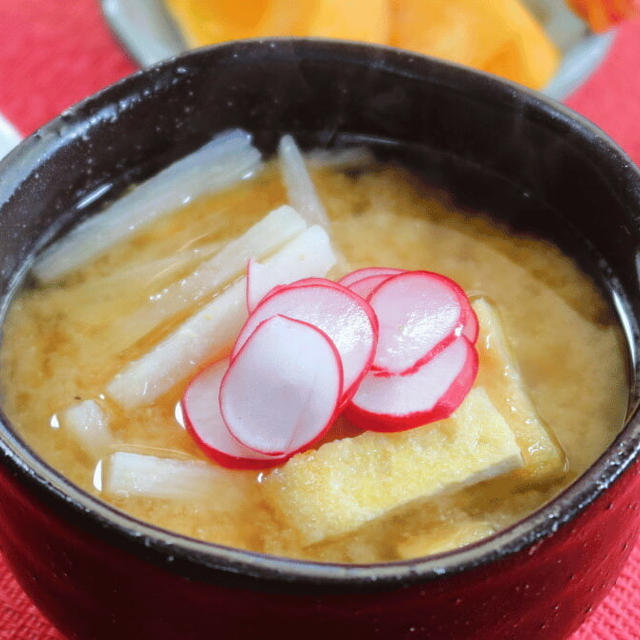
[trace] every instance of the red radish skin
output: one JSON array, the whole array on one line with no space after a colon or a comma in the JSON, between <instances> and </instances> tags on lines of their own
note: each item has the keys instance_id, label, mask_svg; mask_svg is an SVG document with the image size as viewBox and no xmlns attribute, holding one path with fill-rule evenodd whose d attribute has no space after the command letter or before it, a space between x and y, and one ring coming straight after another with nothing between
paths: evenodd
<instances>
[{"instance_id":1,"label":"red radish skin","mask_svg":"<svg viewBox=\"0 0 640 640\"><path fill-rule=\"evenodd\" d=\"M278 315L261 322L232 360L220 386L220 411L229 431L239 443L261 454L282 457L308 447L324 435L334 420L337 407L342 395L343 378L341 358L335 346L324 332L309 323Z\"/></svg>"},{"instance_id":2,"label":"red radish skin","mask_svg":"<svg viewBox=\"0 0 640 640\"><path fill-rule=\"evenodd\" d=\"M345 404L356 390L359 383L370 368L376 349L378 330L378 324L376 316L368 303L349 289L335 282L318 278L283 286L272 292L260 302L241 330L232 354L232 359L236 357L240 349L260 323L275 315L281 315L306 322L316 327L325 333L336 347L341 357L344 376L344 389L340 405Z\"/></svg>"},{"instance_id":3,"label":"red radish skin","mask_svg":"<svg viewBox=\"0 0 640 640\"><path fill-rule=\"evenodd\" d=\"M462 318L463 328L462 333L472 344L476 343L479 331L479 327L477 317L472 307L469 299L464 290L455 281L448 279L452 288L455 290L458 296L462 310Z\"/></svg>"},{"instance_id":4,"label":"red radish skin","mask_svg":"<svg viewBox=\"0 0 640 640\"><path fill-rule=\"evenodd\" d=\"M376 276L391 276L406 272L402 269L379 267L369 267L367 268L363 268L349 273L339 280L338 283L346 287L350 288L354 283L369 277Z\"/></svg>"},{"instance_id":5,"label":"red radish skin","mask_svg":"<svg viewBox=\"0 0 640 640\"><path fill-rule=\"evenodd\" d=\"M185 428L205 454L219 464L228 468L243 469L264 469L280 464L290 456L277 457L262 455L240 444L230 433L222 417L218 401L220 386L229 364L229 360L225 359L210 365L199 373L190 383L185 392L181 401L182 412L185 420Z\"/></svg>"},{"instance_id":6,"label":"red radish skin","mask_svg":"<svg viewBox=\"0 0 640 640\"><path fill-rule=\"evenodd\" d=\"M381 377L372 372L365 377L351 402L343 414L354 424L363 429L385 432L403 431L449 417L465 398L477 376L478 358L476 350L466 337L461 336L415 372L407 375Z\"/></svg>"},{"instance_id":7,"label":"red radish skin","mask_svg":"<svg viewBox=\"0 0 640 640\"><path fill-rule=\"evenodd\" d=\"M465 315L461 304L460 289L453 281L441 275L423 271L412 271L393 276L381 283L370 295L369 301L379 320L379 337L377 351L372 365L374 369L387 374L409 373L431 358L463 333Z\"/></svg>"},{"instance_id":8,"label":"red radish skin","mask_svg":"<svg viewBox=\"0 0 640 640\"><path fill-rule=\"evenodd\" d=\"M465 297L466 303L462 305L463 311L463 330L462 335L466 337L472 344L476 344L479 333L479 325L477 317L467 298Z\"/></svg>"}]
</instances>

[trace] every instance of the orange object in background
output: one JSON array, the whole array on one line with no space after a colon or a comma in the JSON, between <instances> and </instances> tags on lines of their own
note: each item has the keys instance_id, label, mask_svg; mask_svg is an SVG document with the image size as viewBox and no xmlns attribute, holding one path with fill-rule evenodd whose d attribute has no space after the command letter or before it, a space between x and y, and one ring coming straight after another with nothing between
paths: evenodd
<instances>
[{"instance_id":1,"label":"orange object in background","mask_svg":"<svg viewBox=\"0 0 640 640\"><path fill-rule=\"evenodd\" d=\"M567 0L569 6L581 17L586 20L595 32L602 32L619 23L640 13L640 4L639 0Z\"/></svg>"},{"instance_id":2,"label":"orange object in background","mask_svg":"<svg viewBox=\"0 0 640 640\"><path fill-rule=\"evenodd\" d=\"M389 38L390 20L390 8L388 0L323 0L317 3L310 17L307 31L305 35L355 40L376 43L387 43Z\"/></svg>"},{"instance_id":3,"label":"orange object in background","mask_svg":"<svg viewBox=\"0 0 640 640\"><path fill-rule=\"evenodd\" d=\"M231 0L165 0L168 6L178 23L188 43L192 46L197 46L238 39L262 37L266 35L276 36L295 35L304 35L309 18L318 0Z\"/></svg>"},{"instance_id":4,"label":"orange object in background","mask_svg":"<svg viewBox=\"0 0 640 640\"><path fill-rule=\"evenodd\" d=\"M273 36L318 36L393 45L489 71L535 88L542 88L549 82L559 63L560 55L540 25L519 0L165 0L190 46L196 46L237 39Z\"/></svg>"},{"instance_id":5,"label":"orange object in background","mask_svg":"<svg viewBox=\"0 0 640 640\"><path fill-rule=\"evenodd\" d=\"M547 84L557 68L560 58L559 52L543 31L542 27L522 4L515 0L393 0L394 10L391 44L491 72L534 88L542 88Z\"/></svg>"},{"instance_id":6,"label":"orange object in background","mask_svg":"<svg viewBox=\"0 0 640 640\"><path fill-rule=\"evenodd\" d=\"M237 39L271 36L319 36L382 43L387 42L389 27L389 9L388 0L171 0L166 1L190 45L195 46Z\"/></svg>"}]
</instances>

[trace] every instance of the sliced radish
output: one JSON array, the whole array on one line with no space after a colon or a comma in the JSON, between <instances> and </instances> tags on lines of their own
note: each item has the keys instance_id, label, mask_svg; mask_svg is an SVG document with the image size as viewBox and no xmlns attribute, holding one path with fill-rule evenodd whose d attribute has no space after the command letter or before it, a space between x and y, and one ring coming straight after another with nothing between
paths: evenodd
<instances>
[{"instance_id":1,"label":"sliced radish","mask_svg":"<svg viewBox=\"0 0 640 640\"><path fill-rule=\"evenodd\" d=\"M352 272L346 275L338 281L343 286L351 288L351 285L356 282L372 276L384 276L382 275L391 276L406 272L405 270L392 268L374 267L369 267L367 268L363 268Z\"/></svg>"},{"instance_id":2,"label":"sliced radish","mask_svg":"<svg viewBox=\"0 0 640 640\"><path fill-rule=\"evenodd\" d=\"M268 467L279 464L285 459L260 454L240 444L230 433L222 417L219 404L219 393L222 380L228 368L229 360L225 359L211 365L199 373L190 383L182 399L181 404L187 430L206 454L215 461L226 467L251 469Z\"/></svg>"},{"instance_id":3,"label":"sliced radish","mask_svg":"<svg viewBox=\"0 0 640 640\"><path fill-rule=\"evenodd\" d=\"M465 316L461 291L457 284L440 274L422 271L412 271L393 276L378 286L369 297L369 301L379 320L379 341L373 364L373 369L389 374L408 373L425 362L463 333Z\"/></svg>"},{"instance_id":4,"label":"sliced radish","mask_svg":"<svg viewBox=\"0 0 640 640\"><path fill-rule=\"evenodd\" d=\"M477 340L479 332L479 324L476 314L471 305L470 301L462 288L458 287L459 291L459 298L461 302L461 306L463 311L462 319L463 325L463 329L462 334L473 344L475 344Z\"/></svg>"},{"instance_id":5,"label":"sliced radish","mask_svg":"<svg viewBox=\"0 0 640 640\"><path fill-rule=\"evenodd\" d=\"M368 298L376 287L390 277L404 273L409 273L405 270L393 268L373 267L356 270L348 274L337 282L351 289L363 297ZM479 328L476 316L464 291L458 284L453 281L448 279L452 287L457 291L463 311L463 326L462 335L465 335L472 343L476 342Z\"/></svg>"},{"instance_id":6,"label":"sliced radish","mask_svg":"<svg viewBox=\"0 0 640 640\"><path fill-rule=\"evenodd\" d=\"M281 290L307 286L315 285L334 288L341 291L343 290L343 286L334 281L320 277L311 277L305 278L290 283L278 285L269 290L260 302L265 300Z\"/></svg>"},{"instance_id":7,"label":"sliced radish","mask_svg":"<svg viewBox=\"0 0 640 640\"><path fill-rule=\"evenodd\" d=\"M375 431L400 431L423 425L430 422L447 418L461 403L470 389L477 375L478 359L476 350L466 337L461 336L415 371L406 375L378 376L372 371L364 378L351 402L345 410L345 416L358 427Z\"/></svg>"},{"instance_id":8,"label":"sliced radish","mask_svg":"<svg viewBox=\"0 0 640 640\"><path fill-rule=\"evenodd\" d=\"M350 289L365 299L367 299L378 286L393 276L389 275L373 275L351 283L348 288Z\"/></svg>"},{"instance_id":9,"label":"sliced radish","mask_svg":"<svg viewBox=\"0 0 640 640\"><path fill-rule=\"evenodd\" d=\"M343 377L340 356L328 336L313 325L277 315L260 323L231 362L220 388L220 410L230 433L242 444L259 453L274 456L289 455L311 444L324 434L332 423L342 392Z\"/></svg>"},{"instance_id":10,"label":"sliced radish","mask_svg":"<svg viewBox=\"0 0 640 640\"><path fill-rule=\"evenodd\" d=\"M296 283L278 288L261 301L249 318L240 332L232 354L233 359L261 322L275 315L281 315L306 322L326 333L339 352L344 372L344 388L342 402L346 401L355 391L359 382L369 369L376 349L378 325L376 317L368 303L352 291L335 282L319 279L313 279L304 283Z\"/></svg>"},{"instance_id":11,"label":"sliced radish","mask_svg":"<svg viewBox=\"0 0 640 640\"><path fill-rule=\"evenodd\" d=\"M121 405L127 408L150 404L182 380L191 375L205 363L227 355L247 317L246 306L246 282L241 279L222 292L179 326L143 356L125 366L107 385L108 394ZM291 241L263 263L268 269L273 286L306 277L323 275L336 263L327 232L317 225L309 228Z\"/></svg>"}]
</instances>

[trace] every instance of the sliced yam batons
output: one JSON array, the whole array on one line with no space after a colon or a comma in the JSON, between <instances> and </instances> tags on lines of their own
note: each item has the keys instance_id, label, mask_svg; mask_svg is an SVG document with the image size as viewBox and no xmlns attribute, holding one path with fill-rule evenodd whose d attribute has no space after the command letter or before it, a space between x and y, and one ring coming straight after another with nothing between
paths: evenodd
<instances>
[{"instance_id":1,"label":"sliced yam batons","mask_svg":"<svg viewBox=\"0 0 640 640\"><path fill-rule=\"evenodd\" d=\"M325 209L319 198L307 169L305 160L293 137L288 134L281 138L278 148L278 155L281 172L290 204L297 210L308 224L318 224L328 228L329 222Z\"/></svg>"},{"instance_id":2,"label":"sliced yam batons","mask_svg":"<svg viewBox=\"0 0 640 640\"><path fill-rule=\"evenodd\" d=\"M73 405L60 414L59 418L61 425L73 438L80 448L93 457L98 458L106 454L114 443L114 438L109 427L109 417L95 400L89 399Z\"/></svg>"},{"instance_id":3,"label":"sliced yam batons","mask_svg":"<svg viewBox=\"0 0 640 640\"><path fill-rule=\"evenodd\" d=\"M241 130L237 129L220 133L203 146L165 168L123 195L99 213L81 223L65 236L42 253L33 266L33 274L41 283L49 283L60 279L76 269L100 256L112 246L133 236L139 229L164 216L170 214L190 200L205 194L223 190L252 175L261 167L261 153L251 145L251 135Z\"/></svg>"},{"instance_id":4,"label":"sliced yam batons","mask_svg":"<svg viewBox=\"0 0 640 640\"><path fill-rule=\"evenodd\" d=\"M212 362L228 355L240 329L247 318L246 297L246 278L242 277L183 323L178 328L139 359L130 363L111 380L107 387L108 394L123 407L128 408L150 404L180 382L200 369L208 362ZM327 233L320 226L313 226L287 244L264 263L271 273L272 285L285 284L304 278L324 276L336 262Z\"/></svg>"},{"instance_id":5,"label":"sliced yam batons","mask_svg":"<svg viewBox=\"0 0 640 640\"><path fill-rule=\"evenodd\" d=\"M129 317L122 319L129 346L166 320L190 308L245 272L249 259L254 258L260 260L269 256L307 228L307 224L297 212L287 204L275 209L249 228L244 234L229 242L211 258L202 263L190 274L173 283L149 297L147 304Z\"/></svg>"},{"instance_id":6,"label":"sliced yam batons","mask_svg":"<svg viewBox=\"0 0 640 640\"><path fill-rule=\"evenodd\" d=\"M142 454L126 451L117 451L104 460L102 484L103 490L108 495L130 498L137 497L170 500L206 500L212 510L231 509L244 501L244 497L250 478L236 473L232 475L203 461L195 460L185 460Z\"/></svg>"},{"instance_id":7,"label":"sliced yam batons","mask_svg":"<svg viewBox=\"0 0 640 640\"><path fill-rule=\"evenodd\" d=\"M479 370L476 384L483 387L496 407L508 422L522 452L523 466L512 474L514 480L526 486L549 483L563 475L566 469L566 456L554 435L537 414L536 410L528 394L517 365L512 355L497 312L487 300L480 298L471 303L477 316L480 328L480 332L476 347L479 358Z\"/></svg>"},{"instance_id":8,"label":"sliced yam batons","mask_svg":"<svg viewBox=\"0 0 640 640\"><path fill-rule=\"evenodd\" d=\"M282 520L298 534L303 545L315 544L347 533L404 505L433 498L511 471L522 465L521 453L512 432L483 389L477 388L472 390L457 411L447 420L401 433L389 434L370 432L325 444L318 449L297 455L267 477L263 484L265 493Z\"/></svg>"}]
</instances>

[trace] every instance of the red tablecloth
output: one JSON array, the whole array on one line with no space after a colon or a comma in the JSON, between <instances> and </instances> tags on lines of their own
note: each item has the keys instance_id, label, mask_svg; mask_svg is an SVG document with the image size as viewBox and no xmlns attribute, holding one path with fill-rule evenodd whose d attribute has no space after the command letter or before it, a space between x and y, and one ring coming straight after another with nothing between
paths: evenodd
<instances>
[{"instance_id":1,"label":"red tablecloth","mask_svg":"<svg viewBox=\"0 0 640 640\"><path fill-rule=\"evenodd\" d=\"M122 52L104 24L96 2L92 0L0 0L0 110L26 135L68 106L133 71L134 67ZM622 27L607 61L585 86L568 100L569 105L594 121L612 136L640 165L640 19ZM571 640L628 640L640 638L640 543L633 552L613 591ZM61 640L61 636L39 614L13 579L0 555L0 640Z\"/></svg>"}]
</instances>

